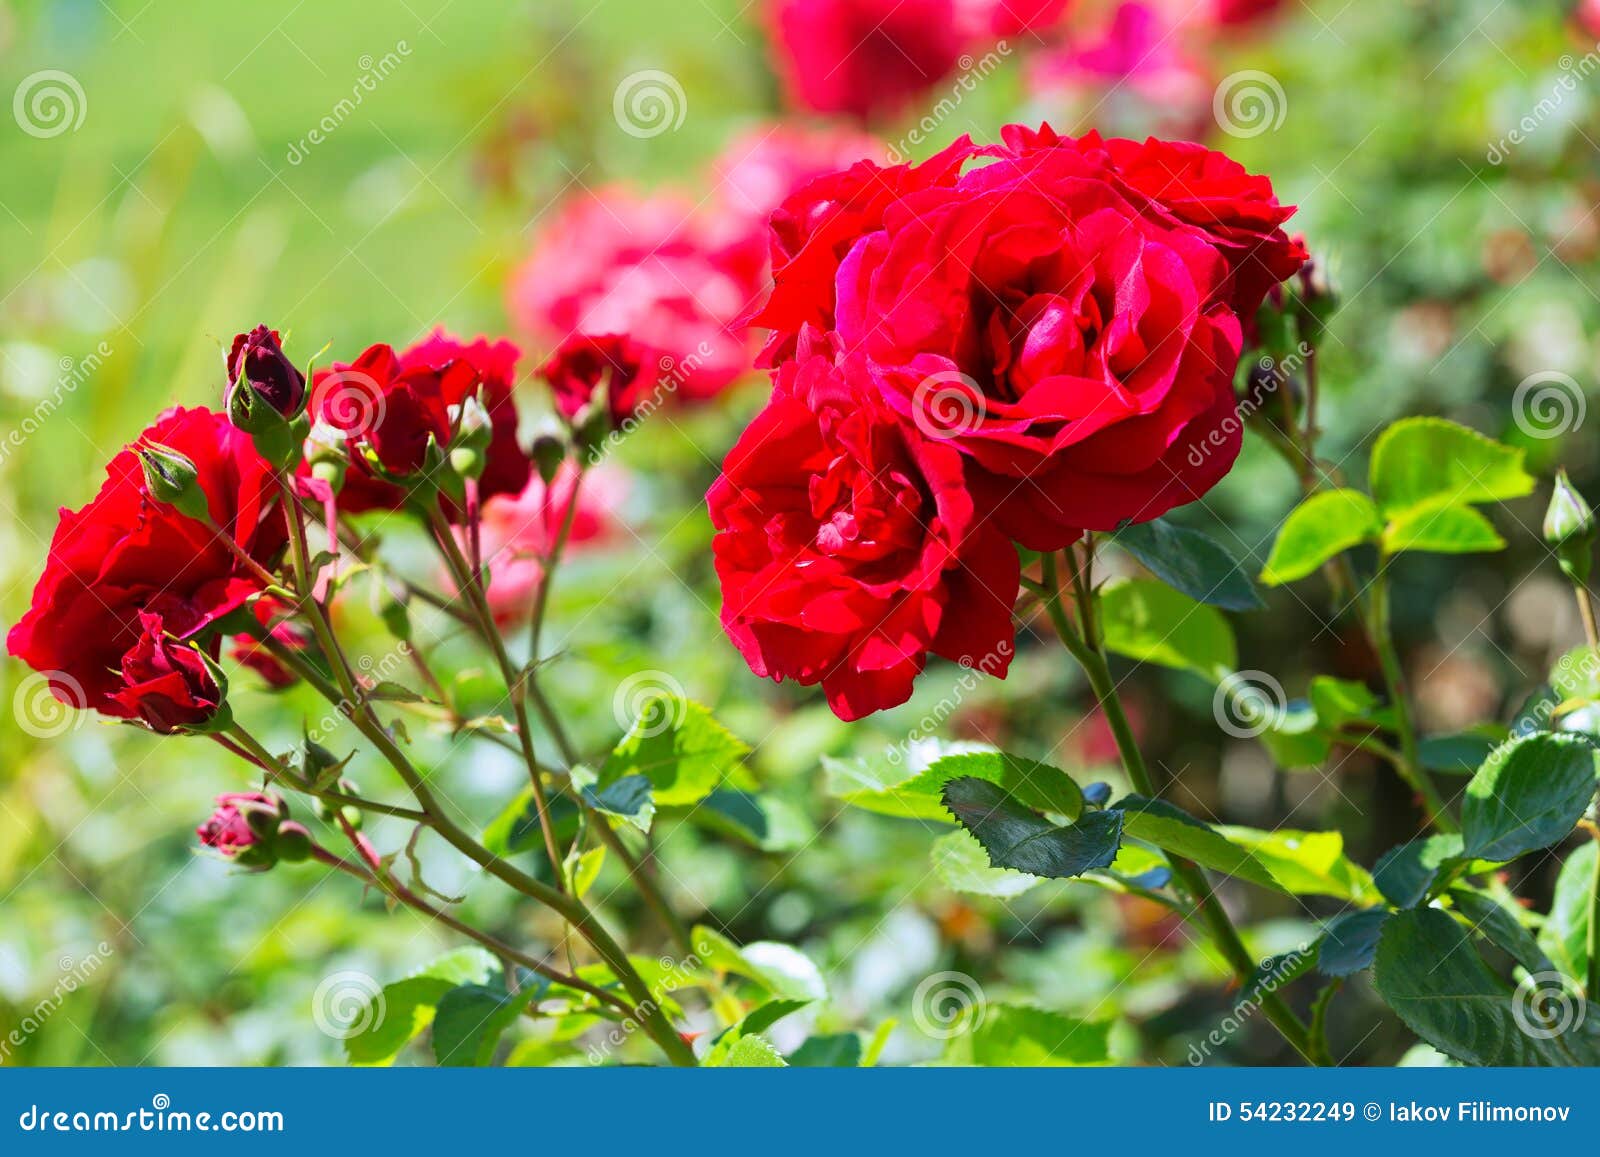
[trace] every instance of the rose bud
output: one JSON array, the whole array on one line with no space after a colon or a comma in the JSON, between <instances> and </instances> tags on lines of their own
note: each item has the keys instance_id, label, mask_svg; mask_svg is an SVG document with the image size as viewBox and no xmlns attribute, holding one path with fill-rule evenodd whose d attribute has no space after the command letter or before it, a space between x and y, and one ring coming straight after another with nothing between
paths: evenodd
<instances>
[{"instance_id":1,"label":"rose bud","mask_svg":"<svg viewBox=\"0 0 1600 1157\"><path fill-rule=\"evenodd\" d=\"M1586 585L1591 571L1593 543L1596 535L1596 523L1591 507L1571 484L1563 468L1558 473L1543 525L1545 542L1555 551L1561 569L1575 584Z\"/></svg>"},{"instance_id":2,"label":"rose bud","mask_svg":"<svg viewBox=\"0 0 1600 1157\"><path fill-rule=\"evenodd\" d=\"M292 418L298 415L306 402L306 378L289 359L282 349L278 332L263 324L249 332L236 335L226 359L230 400L242 384L284 418Z\"/></svg>"},{"instance_id":3,"label":"rose bud","mask_svg":"<svg viewBox=\"0 0 1600 1157\"><path fill-rule=\"evenodd\" d=\"M612 427L618 426L636 413L642 400L655 383L656 357L629 337L620 335L592 335L579 333L568 338L539 371L550 387L558 409L570 421L576 421L582 412L597 400Z\"/></svg>"},{"instance_id":4,"label":"rose bud","mask_svg":"<svg viewBox=\"0 0 1600 1157\"><path fill-rule=\"evenodd\" d=\"M210 524L208 501L199 484L197 468L192 460L175 450L158 444L148 443L135 447L143 472L146 491L155 501L173 506L181 513L205 523Z\"/></svg>"},{"instance_id":5,"label":"rose bud","mask_svg":"<svg viewBox=\"0 0 1600 1157\"><path fill-rule=\"evenodd\" d=\"M313 843L303 825L288 821L289 808L281 798L263 793L227 793L217 797L217 808L205 823L195 829L201 844L240 866L264 871L279 861L296 862L309 858Z\"/></svg>"},{"instance_id":6,"label":"rose bud","mask_svg":"<svg viewBox=\"0 0 1600 1157\"><path fill-rule=\"evenodd\" d=\"M217 665L199 649L173 639L167 632L161 615L149 612L139 612L140 635L121 660L122 687L110 697L128 717L137 719L159 734L214 731L226 726L232 720L225 703L226 681Z\"/></svg>"}]
</instances>

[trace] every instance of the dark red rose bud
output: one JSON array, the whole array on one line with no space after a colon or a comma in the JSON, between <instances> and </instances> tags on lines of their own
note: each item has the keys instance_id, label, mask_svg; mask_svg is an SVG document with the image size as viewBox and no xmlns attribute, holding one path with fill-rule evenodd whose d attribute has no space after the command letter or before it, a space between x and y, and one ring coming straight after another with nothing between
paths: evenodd
<instances>
[{"instance_id":1,"label":"dark red rose bud","mask_svg":"<svg viewBox=\"0 0 1600 1157\"><path fill-rule=\"evenodd\" d=\"M580 333L568 338L542 367L540 374L550 385L558 409L569 420L574 419L598 396L608 413L610 423L614 428L636 413L655 381L656 356L625 335L593 335Z\"/></svg>"},{"instance_id":2,"label":"dark red rose bud","mask_svg":"<svg viewBox=\"0 0 1600 1157\"><path fill-rule=\"evenodd\" d=\"M304 405L306 396L306 378L283 351L278 331L259 325L249 332L238 334L234 339L226 361L230 395L243 380L262 399L281 415L292 418L298 414Z\"/></svg>"},{"instance_id":3,"label":"dark red rose bud","mask_svg":"<svg viewBox=\"0 0 1600 1157\"><path fill-rule=\"evenodd\" d=\"M161 614L139 612L140 635L121 660L122 688L110 697L130 717L138 719L160 735L203 728L216 722L224 708L225 689L220 685L214 668L196 648L174 640L167 632Z\"/></svg>"},{"instance_id":4,"label":"dark red rose bud","mask_svg":"<svg viewBox=\"0 0 1600 1157\"><path fill-rule=\"evenodd\" d=\"M227 793L217 797L217 808L205 822L196 829L201 845L242 866L258 870L270 868L280 858L293 861L307 858L311 846L309 835L300 824L285 822L289 813L287 806L280 798L263 793Z\"/></svg>"}]
</instances>

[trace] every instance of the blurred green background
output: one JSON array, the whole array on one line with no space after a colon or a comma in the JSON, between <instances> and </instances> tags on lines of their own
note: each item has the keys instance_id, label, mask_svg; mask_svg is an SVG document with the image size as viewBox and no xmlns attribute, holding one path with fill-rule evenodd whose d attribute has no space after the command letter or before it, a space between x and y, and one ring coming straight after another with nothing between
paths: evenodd
<instances>
[{"instance_id":1,"label":"blurred green background","mask_svg":"<svg viewBox=\"0 0 1600 1157\"><path fill-rule=\"evenodd\" d=\"M433 326L504 332L503 281L563 194L620 180L704 189L703 168L735 131L779 113L756 6L725 0L492 3L480 0L261 2L234 8L169 0L0 3L0 96L43 68L69 72L84 94L82 126L48 138L0 124L0 431L25 431L0 457L0 615L8 626L26 606L59 506L87 502L110 455L166 404L215 404L222 383L219 344L260 319L292 332L296 355L410 340ZM1281 127L1247 139L1212 138L1254 170L1268 172L1345 299L1323 351L1325 455L1357 478L1380 423L1404 412L1442 413L1525 447L1537 470L1563 461L1593 500L1600 491L1594 420L1547 439L1512 420L1517 383L1548 370L1593 386L1600 315L1599 77L1586 73L1502 164L1485 153L1588 57L1562 2L1292 0L1270 25L1221 38L1206 60L1213 75L1263 68L1280 82L1288 103ZM738 938L792 940L819 961L833 991L821 1027L864 1030L900 1016L886 1061L921 1060L939 1049L906 1015L917 982L942 968L977 976L992 1000L1013 996L1072 1013L1123 1017L1129 1054L1176 1064L1232 1003L1215 962L1136 902L1050 885L1013 902L958 897L928 869L933 826L844 812L826 795L820 757L882 750L949 694L959 672L935 664L910 706L846 728L811 694L754 680L719 635L700 495L763 387L755 380L715 409L671 416L621 448L633 476L624 545L577 559L556 590L554 633L565 652L554 692L588 746L613 741L612 690L630 672L664 667L757 749L752 768L791 807L793 832L764 852L685 826L660 838L664 876L681 910ZM0 1036L36 1018L5 1064L337 1063L340 1043L313 1024L318 985L344 969L392 980L449 944L417 919L305 865L247 878L190 850L213 793L247 786L242 770L201 740L162 741L75 717L45 739L17 722L25 669L5 658L0 726ZM1429 731L1507 715L1579 632L1569 598L1537 538L1542 495L1495 514L1511 549L1494 557L1404 559L1396 573L1400 635ZM1150 668L1128 684L1154 762L1184 807L1231 822L1341 828L1362 863L1415 830L1407 792L1364 756L1284 774L1254 742L1225 740L1211 723L1211 687ZM1085 769L1105 753L1077 731L1085 696L1059 650L1027 630L1009 681L966 692L946 730ZM1312 583L1274 594L1268 612L1238 618L1242 666L1272 671L1294 695L1315 672L1370 678L1374 669ZM1193 520L1261 561L1296 488L1289 470L1253 442L1240 466ZM496 750L418 738L449 776L451 801L482 824L517 790L518 768ZM688 95L684 127L646 140L621 132L610 109L618 80L646 67L671 72ZM922 149L1051 109L1024 90L1025 44ZM549 928L424 842L427 879L505 937L537 942ZM1359 991L1333 1042L1344 1060L1392 1064L1411 1043L1402 1027ZM271 698L242 678L237 710L284 747L320 708L298 692ZM1303 942L1309 914L1229 892L1261 953ZM321 144L304 147L308 133L387 54L393 68ZM1282 1060L1268 1032L1250 1025L1226 1046L1231 1061ZM107 960L41 1019L35 1011L102 942ZM441 664L470 681L483 660L438 627ZM647 946L653 930L624 889L605 906ZM395 787L358 762L354 774L375 793ZM358 606L347 628L384 646ZM64 394L57 384L88 358L90 370Z\"/></svg>"}]
</instances>

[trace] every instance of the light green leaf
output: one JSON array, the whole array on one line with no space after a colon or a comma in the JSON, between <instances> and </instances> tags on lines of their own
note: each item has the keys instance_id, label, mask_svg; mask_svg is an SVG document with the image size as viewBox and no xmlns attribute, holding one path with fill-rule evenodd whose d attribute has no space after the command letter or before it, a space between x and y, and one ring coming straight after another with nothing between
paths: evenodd
<instances>
[{"instance_id":1,"label":"light green leaf","mask_svg":"<svg viewBox=\"0 0 1600 1157\"><path fill-rule=\"evenodd\" d=\"M575 849L568 853L564 868L569 890L573 895L581 899L588 891L600 874L606 857L606 848L602 845L580 853Z\"/></svg>"},{"instance_id":2,"label":"light green leaf","mask_svg":"<svg viewBox=\"0 0 1600 1157\"><path fill-rule=\"evenodd\" d=\"M942 1062L948 1065L994 1067L1075 1067L1111 1064L1111 1021L1082 1019L1024 1005L976 1005L965 1010L959 1032L948 1040Z\"/></svg>"},{"instance_id":3,"label":"light green leaf","mask_svg":"<svg viewBox=\"0 0 1600 1157\"><path fill-rule=\"evenodd\" d=\"M1270 832L1241 827L1223 827L1218 830L1232 843L1248 850L1268 871L1284 890L1297 895L1327 895L1359 904L1376 904L1382 897L1369 873L1344 854L1342 835L1337 831L1311 832L1282 829Z\"/></svg>"},{"instance_id":4,"label":"light green leaf","mask_svg":"<svg viewBox=\"0 0 1600 1157\"><path fill-rule=\"evenodd\" d=\"M1152 844L1172 854L1189 859L1209 869L1227 874L1276 891L1285 891L1268 869L1247 850L1231 842L1213 828L1166 801L1130 795L1114 806L1122 812L1125 836Z\"/></svg>"},{"instance_id":5,"label":"light green leaf","mask_svg":"<svg viewBox=\"0 0 1600 1157\"><path fill-rule=\"evenodd\" d=\"M610 753L599 772L595 787L597 796L627 776L643 776L650 784L654 804L662 807L697 803L723 782L739 765L750 748L715 721L708 710L695 702L671 695L659 695L645 702L631 731Z\"/></svg>"},{"instance_id":6,"label":"light green leaf","mask_svg":"<svg viewBox=\"0 0 1600 1157\"><path fill-rule=\"evenodd\" d=\"M434 1019L436 1006L446 993L461 984L486 982L498 969L498 961L482 948L466 947L447 953L406 977L384 986L349 1023L360 1029L343 1040L347 1060L354 1065L381 1065L390 1063L403 1047L428 1027Z\"/></svg>"},{"instance_id":7,"label":"light green leaf","mask_svg":"<svg viewBox=\"0 0 1600 1157\"><path fill-rule=\"evenodd\" d=\"M1591 899L1595 876L1595 861L1600 852L1600 843L1590 839L1575 850L1564 863L1557 879L1550 913L1539 933L1538 944L1567 975L1577 980L1585 979L1588 962L1587 936L1592 913Z\"/></svg>"},{"instance_id":8,"label":"light green leaf","mask_svg":"<svg viewBox=\"0 0 1600 1157\"><path fill-rule=\"evenodd\" d=\"M1232 629L1220 611L1197 602L1156 580L1115 580L1102 587L1099 605L1105 648L1132 659L1195 672L1212 681L1219 681L1237 665L1237 649Z\"/></svg>"},{"instance_id":9,"label":"light green leaf","mask_svg":"<svg viewBox=\"0 0 1600 1157\"><path fill-rule=\"evenodd\" d=\"M825 789L829 795L862 810L896 817L947 821L949 817L938 797L937 789L931 793L901 791L903 786L917 779L936 762L949 755L973 753L993 753L997 750L989 745L967 742L950 742L932 738L894 747L871 759L822 757Z\"/></svg>"},{"instance_id":10,"label":"light green leaf","mask_svg":"<svg viewBox=\"0 0 1600 1157\"><path fill-rule=\"evenodd\" d=\"M1062 815L1069 820L1076 820L1082 811L1083 797L1079 785L1064 771L1051 765L1001 752L983 752L948 755L938 759L924 772L895 789L901 793L923 794L937 799L948 781L965 777L981 779L997 786L1026 806Z\"/></svg>"},{"instance_id":11,"label":"light green leaf","mask_svg":"<svg viewBox=\"0 0 1600 1157\"><path fill-rule=\"evenodd\" d=\"M930 851L931 861L940 880L948 887L959 892L1003 898L1010 898L1024 893L1041 882L1040 877L1008 869L991 866L989 855L978 841L965 829L948 833L933 842Z\"/></svg>"},{"instance_id":12,"label":"light green leaf","mask_svg":"<svg viewBox=\"0 0 1600 1157\"><path fill-rule=\"evenodd\" d=\"M1596 749L1586 737L1549 733L1539 733L1508 742L1496 749L1468 784L1462 810L1464 855L1476 859L1503 862L1558 842L1571 832L1596 792L1597 781Z\"/></svg>"},{"instance_id":13,"label":"light green leaf","mask_svg":"<svg viewBox=\"0 0 1600 1157\"><path fill-rule=\"evenodd\" d=\"M787 1063L779 1052L761 1036L742 1036L731 1042L726 1050L719 1052L720 1046L714 1046L704 1063L706 1067L787 1067Z\"/></svg>"},{"instance_id":14,"label":"light green leaf","mask_svg":"<svg viewBox=\"0 0 1600 1157\"><path fill-rule=\"evenodd\" d=\"M1234 611L1257 610L1264 605L1253 584L1236 558L1216 541L1201 532L1156 519L1119 530L1112 539L1158 578L1196 601Z\"/></svg>"},{"instance_id":15,"label":"light green leaf","mask_svg":"<svg viewBox=\"0 0 1600 1157\"><path fill-rule=\"evenodd\" d=\"M1096 868L1107 868L1115 858L1120 839L1122 816L1116 811L1089 812L1073 825L1058 826L1023 805L991 781L968 777L951 780L943 788L943 803L986 851L993 866L1051 878L1068 878Z\"/></svg>"},{"instance_id":16,"label":"light green leaf","mask_svg":"<svg viewBox=\"0 0 1600 1157\"><path fill-rule=\"evenodd\" d=\"M1279 533L1260 580L1271 586L1279 586L1310 575L1330 559L1358 544L1376 541L1383 529L1382 522L1371 499L1356 490L1337 489L1318 492L1307 498L1291 512Z\"/></svg>"},{"instance_id":17,"label":"light green leaf","mask_svg":"<svg viewBox=\"0 0 1600 1157\"><path fill-rule=\"evenodd\" d=\"M1370 464L1370 487L1378 509L1386 519L1394 519L1423 506L1452 506L1512 499L1532 493L1535 480L1522 468L1523 452L1496 442L1464 426L1438 418L1418 417L1399 420L1386 429L1375 445Z\"/></svg>"},{"instance_id":18,"label":"light green leaf","mask_svg":"<svg viewBox=\"0 0 1600 1157\"><path fill-rule=\"evenodd\" d=\"M1422 506L1393 518L1384 529L1380 547L1389 554L1411 551L1453 554L1497 551L1505 547L1505 541L1481 512L1469 506Z\"/></svg>"}]
</instances>

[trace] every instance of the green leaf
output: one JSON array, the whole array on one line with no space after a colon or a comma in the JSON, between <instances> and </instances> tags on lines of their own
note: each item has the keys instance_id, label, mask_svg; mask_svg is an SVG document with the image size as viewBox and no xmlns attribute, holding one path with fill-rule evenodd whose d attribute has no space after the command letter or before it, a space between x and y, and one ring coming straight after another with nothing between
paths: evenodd
<instances>
[{"instance_id":1,"label":"green leaf","mask_svg":"<svg viewBox=\"0 0 1600 1157\"><path fill-rule=\"evenodd\" d=\"M1266 729L1260 732L1258 738L1278 766L1290 770L1320 766L1332 751L1332 741L1311 704L1303 701L1291 701L1281 710L1271 710L1269 703L1260 703L1265 714L1241 719L1249 728L1265 721ZM1243 715L1244 709L1254 707L1251 701L1241 698L1231 710Z\"/></svg>"},{"instance_id":2,"label":"green leaf","mask_svg":"<svg viewBox=\"0 0 1600 1157\"><path fill-rule=\"evenodd\" d=\"M346 1057L352 1065L380 1065L389 1063L405 1045L428 1027L433 1021L437 1004L447 993L460 984L486 982L499 965L493 956L481 948L467 947L447 953L406 977L385 986L350 1023L360 1029L343 1040Z\"/></svg>"},{"instance_id":3,"label":"green leaf","mask_svg":"<svg viewBox=\"0 0 1600 1157\"><path fill-rule=\"evenodd\" d=\"M1290 513L1276 540L1260 580L1268 585L1279 586L1310 575L1330 559L1359 544L1376 541L1383 529L1382 522L1371 499L1356 490L1336 489L1317 492L1307 498Z\"/></svg>"},{"instance_id":4,"label":"green leaf","mask_svg":"<svg viewBox=\"0 0 1600 1157\"><path fill-rule=\"evenodd\" d=\"M1499 551L1506 543L1482 512L1467 506L1420 507L1391 520L1384 530L1380 545L1386 553L1393 554L1408 551L1454 554Z\"/></svg>"},{"instance_id":5,"label":"green leaf","mask_svg":"<svg viewBox=\"0 0 1600 1157\"><path fill-rule=\"evenodd\" d=\"M704 966L718 972L739 974L761 985L774 999L820 1001L827 999L827 985L815 963L794 947L776 942L758 941L741 948L715 930L703 925L692 928L690 938L695 954Z\"/></svg>"},{"instance_id":6,"label":"green leaf","mask_svg":"<svg viewBox=\"0 0 1600 1157\"><path fill-rule=\"evenodd\" d=\"M1083 797L1079 785L1064 771L1051 765L1001 752L976 752L944 756L933 763L922 773L895 788L900 793L922 794L937 799L948 782L957 778L977 778L993 784L1029 807L1062 815L1069 820L1077 820L1083 808Z\"/></svg>"},{"instance_id":7,"label":"green leaf","mask_svg":"<svg viewBox=\"0 0 1600 1157\"><path fill-rule=\"evenodd\" d=\"M654 803L658 806L695 804L722 783L723 779L737 768L750 748L715 721L707 709L693 701L670 695L658 695L645 702L631 731L612 751L600 769L595 786L596 795L629 776L642 776L649 782Z\"/></svg>"},{"instance_id":8,"label":"green leaf","mask_svg":"<svg viewBox=\"0 0 1600 1157\"><path fill-rule=\"evenodd\" d=\"M584 800L594 810L619 817L644 833L649 833L656 810L650 780L642 774L628 774L601 788L586 784L581 790Z\"/></svg>"},{"instance_id":9,"label":"green leaf","mask_svg":"<svg viewBox=\"0 0 1600 1157\"><path fill-rule=\"evenodd\" d=\"M1522 468L1523 452L1496 442L1464 426L1436 418L1420 417L1399 420L1386 429L1375 445L1370 464L1370 487L1378 508L1386 519L1395 519L1424 506L1438 507L1507 500L1532 493L1535 480Z\"/></svg>"},{"instance_id":10,"label":"green leaf","mask_svg":"<svg viewBox=\"0 0 1600 1157\"><path fill-rule=\"evenodd\" d=\"M789 1015L806 1007L812 1002L808 1000L772 1000L761 1005L746 1015L733 1027L725 1031L724 1036L731 1034L735 1040L740 1036L757 1034L764 1031Z\"/></svg>"},{"instance_id":11,"label":"green leaf","mask_svg":"<svg viewBox=\"0 0 1600 1157\"><path fill-rule=\"evenodd\" d=\"M1458 910L1472 925L1473 932L1498 946L1530 973L1556 972L1556 966L1544 953L1531 933L1521 922L1519 916L1485 894L1463 888L1450 890L1449 895Z\"/></svg>"},{"instance_id":12,"label":"green leaf","mask_svg":"<svg viewBox=\"0 0 1600 1157\"><path fill-rule=\"evenodd\" d=\"M1327 895L1363 905L1378 902L1380 894L1368 872L1345 855L1342 835L1337 831L1311 832L1282 829L1270 832L1241 827L1223 827L1218 830L1230 842L1247 850L1264 866L1281 888L1295 895Z\"/></svg>"},{"instance_id":13,"label":"green leaf","mask_svg":"<svg viewBox=\"0 0 1600 1157\"><path fill-rule=\"evenodd\" d=\"M949 817L935 791L931 794L904 792L903 786L915 780L936 762L948 755L995 752L993 746L968 742L948 742L934 738L894 747L871 759L822 757L826 793L854 807L879 814L908 818L947 821Z\"/></svg>"},{"instance_id":14,"label":"green leaf","mask_svg":"<svg viewBox=\"0 0 1600 1157\"><path fill-rule=\"evenodd\" d=\"M1590 741L1580 736L1541 733L1510 741L1495 750L1468 784L1462 810L1464 856L1501 863L1560 841L1571 832L1596 792L1597 780L1596 750Z\"/></svg>"},{"instance_id":15,"label":"green leaf","mask_svg":"<svg viewBox=\"0 0 1600 1157\"><path fill-rule=\"evenodd\" d=\"M1197 673L1216 682L1237 666L1237 649L1232 629L1220 611L1202 604L1156 580L1113 580L1102 587L1099 605L1104 647L1125 657Z\"/></svg>"},{"instance_id":16,"label":"green leaf","mask_svg":"<svg viewBox=\"0 0 1600 1157\"><path fill-rule=\"evenodd\" d=\"M850 1032L810 1037L787 1057L788 1065L795 1067L829 1067L854 1068L861 1064L863 1053L862 1043L858 1034Z\"/></svg>"},{"instance_id":17,"label":"green leaf","mask_svg":"<svg viewBox=\"0 0 1600 1157\"><path fill-rule=\"evenodd\" d=\"M1189 859L1205 867L1278 891L1285 891L1268 869L1247 850L1231 842L1213 828L1166 801L1130 795L1114 806L1123 813L1124 835L1152 844L1172 854Z\"/></svg>"},{"instance_id":18,"label":"green leaf","mask_svg":"<svg viewBox=\"0 0 1600 1157\"><path fill-rule=\"evenodd\" d=\"M1465 930L1448 915L1436 909L1420 908L1396 913L1386 922L1379 940L1374 967L1374 982L1381 997L1418 1036L1449 1056L1468 1064L1490 1066L1565 1066L1600 1062L1592 1027L1574 1027L1568 1032L1546 1036L1523 1031L1528 1014L1526 1001L1517 1009L1510 987L1491 972L1473 948Z\"/></svg>"},{"instance_id":19,"label":"green leaf","mask_svg":"<svg viewBox=\"0 0 1600 1157\"><path fill-rule=\"evenodd\" d=\"M951 1065L997 1067L1055 1067L1103 1065L1111 1063L1111 1020L1091 1021L1031 1007L1015 1005L984 1005L980 1002L965 1010L959 1033L948 1040L942 1061Z\"/></svg>"},{"instance_id":20,"label":"green leaf","mask_svg":"<svg viewBox=\"0 0 1600 1157\"><path fill-rule=\"evenodd\" d=\"M1343 914L1330 923L1318 945L1317 968L1322 974L1332 977L1346 977L1364 970L1372 964L1381 932L1390 915L1386 910L1377 908Z\"/></svg>"},{"instance_id":21,"label":"green leaf","mask_svg":"<svg viewBox=\"0 0 1600 1157\"><path fill-rule=\"evenodd\" d=\"M771 852L795 850L806 844L815 834L815 828L802 809L771 793L759 793L729 788L719 788L693 807L675 810L674 814L683 814L700 826L735 837L763 851Z\"/></svg>"},{"instance_id":22,"label":"green leaf","mask_svg":"<svg viewBox=\"0 0 1600 1157\"><path fill-rule=\"evenodd\" d=\"M1423 766L1429 770L1446 774L1471 775L1484 763L1499 741L1503 741L1504 733L1497 739L1489 736L1465 732L1459 734L1426 738L1418 744L1418 756Z\"/></svg>"},{"instance_id":23,"label":"green leaf","mask_svg":"<svg viewBox=\"0 0 1600 1157\"><path fill-rule=\"evenodd\" d=\"M575 896L581 899L588 891L598 877L605 861L606 849L602 844L581 853L575 848L568 853L564 869L569 891Z\"/></svg>"},{"instance_id":24,"label":"green leaf","mask_svg":"<svg viewBox=\"0 0 1600 1157\"><path fill-rule=\"evenodd\" d=\"M1587 936L1591 917L1591 900L1597 856L1600 852L1600 844L1591 839L1575 850L1564 863L1557 879L1550 912L1540 932L1538 943L1566 974L1576 980L1585 979L1588 962Z\"/></svg>"},{"instance_id":25,"label":"green leaf","mask_svg":"<svg viewBox=\"0 0 1600 1157\"><path fill-rule=\"evenodd\" d=\"M1040 877L1008 869L991 866L989 855L978 841L966 830L955 830L934 841L930 850L930 857L936 873L946 886L958 892L1002 898L1009 898L1022 894L1041 882Z\"/></svg>"},{"instance_id":26,"label":"green leaf","mask_svg":"<svg viewBox=\"0 0 1600 1157\"><path fill-rule=\"evenodd\" d=\"M733 1041L725 1051L719 1053L715 1046L704 1063L706 1067L787 1067L787 1063L772 1045L759 1036L743 1036Z\"/></svg>"},{"instance_id":27,"label":"green leaf","mask_svg":"<svg viewBox=\"0 0 1600 1157\"><path fill-rule=\"evenodd\" d=\"M1257 610L1264 605L1250 578L1245 574L1239 561L1219 543L1201 532L1156 519L1141 524L1124 527L1112 539L1159 579L1196 601L1234 611Z\"/></svg>"},{"instance_id":28,"label":"green leaf","mask_svg":"<svg viewBox=\"0 0 1600 1157\"><path fill-rule=\"evenodd\" d=\"M1330 730L1336 729L1347 723L1365 719L1379 707L1379 699L1366 685L1359 682L1326 676L1316 676L1311 680L1308 691L1309 700L1316 713L1319 725Z\"/></svg>"},{"instance_id":29,"label":"green leaf","mask_svg":"<svg viewBox=\"0 0 1600 1157\"><path fill-rule=\"evenodd\" d=\"M1426 898L1442 867L1461 856L1462 840L1458 834L1439 834L1392 848L1380 857L1373 871L1374 881L1386 899L1397 908L1410 908L1419 904Z\"/></svg>"},{"instance_id":30,"label":"green leaf","mask_svg":"<svg viewBox=\"0 0 1600 1157\"><path fill-rule=\"evenodd\" d=\"M511 994L503 986L464 984L452 988L439 1000L433 1022L432 1043L436 1062L442 1066L485 1066L491 1062L499 1039L538 993L538 988L526 988Z\"/></svg>"},{"instance_id":31,"label":"green leaf","mask_svg":"<svg viewBox=\"0 0 1600 1157\"><path fill-rule=\"evenodd\" d=\"M992 865L1046 877L1068 878L1092 869L1108 867L1115 858L1120 841L1122 816L1115 811L1089 812L1074 824L1060 828L1021 804L993 782L965 776L946 783L942 796L945 806L987 851Z\"/></svg>"}]
</instances>

